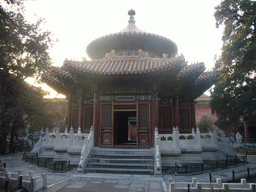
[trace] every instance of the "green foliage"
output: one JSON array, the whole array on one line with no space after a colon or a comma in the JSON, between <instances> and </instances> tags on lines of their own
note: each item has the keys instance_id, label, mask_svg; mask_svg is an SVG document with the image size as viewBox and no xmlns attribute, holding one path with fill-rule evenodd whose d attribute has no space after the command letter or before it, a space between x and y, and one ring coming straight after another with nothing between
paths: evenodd
<instances>
[{"instance_id":1,"label":"green foliage","mask_svg":"<svg viewBox=\"0 0 256 192\"><path fill-rule=\"evenodd\" d=\"M206 133L210 131L212 130L210 130L213 125L213 118L209 115L203 115L200 120L197 126L198 128L199 126L200 132L202 132Z\"/></svg>"},{"instance_id":2,"label":"green foliage","mask_svg":"<svg viewBox=\"0 0 256 192\"><path fill-rule=\"evenodd\" d=\"M255 111L256 107L256 75L255 77L256 62L256 2L247 0L225 0L216 8L215 17L217 26L222 25L224 26L223 42L223 51L220 59L216 64L216 69L221 71L222 74L212 93L212 97L210 104L213 113L217 115L218 119L215 124L227 131L232 131L241 124L241 118L252 115Z\"/></svg>"},{"instance_id":3,"label":"green foliage","mask_svg":"<svg viewBox=\"0 0 256 192\"><path fill-rule=\"evenodd\" d=\"M48 32L40 31L41 20L34 24L29 24L22 15L22 3L18 1L7 0L4 9L0 4L0 134L5 138L0 141L1 146L0 153L4 153L4 147L7 135L16 133L27 125L39 129L46 126L52 126L52 116L44 110L43 91L30 85L24 81L28 77L33 77L38 78L41 74L43 70L47 70L50 65L50 58L47 51L50 45L50 33Z\"/></svg>"}]
</instances>

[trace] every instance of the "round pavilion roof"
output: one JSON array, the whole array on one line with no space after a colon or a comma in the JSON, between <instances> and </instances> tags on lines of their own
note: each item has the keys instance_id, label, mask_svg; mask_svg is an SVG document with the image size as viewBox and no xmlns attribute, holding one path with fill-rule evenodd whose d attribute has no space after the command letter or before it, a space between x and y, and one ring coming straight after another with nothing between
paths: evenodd
<instances>
[{"instance_id":1,"label":"round pavilion roof","mask_svg":"<svg viewBox=\"0 0 256 192\"><path fill-rule=\"evenodd\" d=\"M89 44L86 51L88 55L91 59L100 59L104 57L106 53L108 53L112 50L118 51L133 50L137 50L141 49L144 51L152 53L160 57L164 54L168 54L169 57L176 55L178 50L175 43L169 39L161 36L150 33L144 32L136 27L134 17L135 13L134 9L127 12L130 17L128 22L128 26L124 29L117 33L107 35L96 39Z\"/></svg>"}]
</instances>

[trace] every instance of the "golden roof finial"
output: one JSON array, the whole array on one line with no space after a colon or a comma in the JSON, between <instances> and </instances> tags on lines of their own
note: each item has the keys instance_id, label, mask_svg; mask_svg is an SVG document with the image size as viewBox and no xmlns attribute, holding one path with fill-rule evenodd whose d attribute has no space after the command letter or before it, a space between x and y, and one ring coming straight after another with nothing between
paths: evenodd
<instances>
[{"instance_id":1,"label":"golden roof finial","mask_svg":"<svg viewBox=\"0 0 256 192\"><path fill-rule=\"evenodd\" d=\"M130 24L133 23L134 25L135 21L133 16L137 13L134 12L136 11L132 9L128 11L128 15L130 16L128 23Z\"/></svg>"}]
</instances>

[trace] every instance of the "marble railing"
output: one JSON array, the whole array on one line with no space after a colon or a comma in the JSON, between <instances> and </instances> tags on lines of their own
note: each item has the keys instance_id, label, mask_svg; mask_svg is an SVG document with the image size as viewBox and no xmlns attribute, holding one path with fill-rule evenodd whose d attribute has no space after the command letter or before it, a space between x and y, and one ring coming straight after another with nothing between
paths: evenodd
<instances>
[{"instance_id":1,"label":"marble railing","mask_svg":"<svg viewBox=\"0 0 256 192\"><path fill-rule=\"evenodd\" d=\"M170 182L169 185L169 192L179 192L188 191L203 192L222 191L235 191L239 192L244 191L255 191L256 187L256 184L254 183L248 183L247 184L246 179L241 179L241 183L222 183L222 180L219 178L216 179L216 183L212 182L213 183L203 182L198 182L196 178L192 178L192 182Z\"/></svg>"},{"instance_id":2,"label":"marble railing","mask_svg":"<svg viewBox=\"0 0 256 192\"><path fill-rule=\"evenodd\" d=\"M162 170L161 167L162 169L161 160L161 155L159 143L160 143L159 140L158 128L156 126L155 129L155 148L154 163L154 174L156 175L160 175L162 174Z\"/></svg>"},{"instance_id":3,"label":"marble railing","mask_svg":"<svg viewBox=\"0 0 256 192\"><path fill-rule=\"evenodd\" d=\"M47 127L46 134L44 137L40 136L40 138L38 142L36 143L35 144L32 151L30 152L40 152L40 150L45 149L59 151L67 151L75 149L80 150L82 150L82 148L89 134L81 133L81 129L79 127L77 133L74 133L73 129L71 126L69 134L67 131L67 128L64 133L60 133L58 127L56 131L57 132L49 133L49 129Z\"/></svg>"},{"instance_id":4,"label":"marble railing","mask_svg":"<svg viewBox=\"0 0 256 192\"><path fill-rule=\"evenodd\" d=\"M200 132L199 128L196 129L196 133L192 127L192 132L187 134L180 134L179 131L178 127L174 127L173 129L173 133L171 134L159 134L160 144L159 144L161 153L162 152L164 152L181 153L181 149L185 149L188 151L202 151L202 148L209 148L218 149L224 152L226 152L233 148L233 146L228 142L228 138L225 136L217 136L217 132L216 131L207 133L200 133Z\"/></svg>"},{"instance_id":5,"label":"marble railing","mask_svg":"<svg viewBox=\"0 0 256 192\"><path fill-rule=\"evenodd\" d=\"M82 150L81 153L80 161L79 162L77 171L81 172L81 170L82 172L85 166L87 160L88 162L88 159L90 155L92 148L94 145L94 131L92 125L90 131L90 132L86 140Z\"/></svg>"}]
</instances>

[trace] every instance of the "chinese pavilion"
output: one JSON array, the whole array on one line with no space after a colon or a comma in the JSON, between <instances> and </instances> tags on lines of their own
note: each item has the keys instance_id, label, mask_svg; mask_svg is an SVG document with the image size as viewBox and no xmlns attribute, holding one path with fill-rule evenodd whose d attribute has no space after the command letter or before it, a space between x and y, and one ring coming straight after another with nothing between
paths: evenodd
<instances>
[{"instance_id":1,"label":"chinese pavilion","mask_svg":"<svg viewBox=\"0 0 256 192\"><path fill-rule=\"evenodd\" d=\"M92 124L94 128L94 146L106 148L150 148L154 146L154 129L157 125L160 134L167 134L172 132L173 127L179 127L180 133L187 133L196 127L195 120L195 99L203 93L215 83L218 77L217 71L205 72L205 67L203 63L199 63L188 65L183 56L177 54L178 50L177 46L174 42L167 38L140 30L135 24L134 16L136 11L131 10L127 13L130 16L127 27L119 32L101 37L91 42L87 47L86 51L91 60L77 61L65 60L62 67L52 67L48 73L44 73L42 77L43 81L60 93L66 95L69 102L69 106L67 120L67 127L76 130L80 127L83 132L88 132Z\"/></svg>"}]
</instances>

